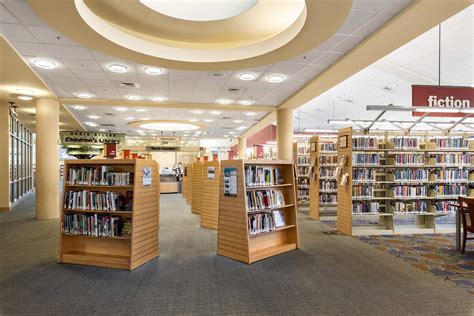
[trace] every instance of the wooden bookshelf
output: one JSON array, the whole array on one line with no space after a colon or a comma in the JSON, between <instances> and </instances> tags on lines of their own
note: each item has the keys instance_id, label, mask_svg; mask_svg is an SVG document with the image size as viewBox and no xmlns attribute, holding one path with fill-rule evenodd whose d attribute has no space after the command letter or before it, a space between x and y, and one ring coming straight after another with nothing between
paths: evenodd
<instances>
[{"instance_id":1,"label":"wooden bookshelf","mask_svg":"<svg viewBox=\"0 0 474 316\"><path fill-rule=\"evenodd\" d=\"M271 161L265 160L227 160L221 162L219 208L218 242L217 249L218 254L239 261L249 264L299 247L297 212L297 202L294 172L292 162L275 160ZM278 188L283 194L285 201L285 207L274 207L284 213L286 225L273 230L255 235L249 235L249 213L247 209L247 191L257 190L267 188ZM245 179L245 166L262 166L281 169L283 181L281 185L273 184L259 187L255 186L247 187ZM234 168L236 172L236 184L237 192L236 196L225 196L224 172L230 168Z\"/></svg>"},{"instance_id":2,"label":"wooden bookshelf","mask_svg":"<svg viewBox=\"0 0 474 316\"><path fill-rule=\"evenodd\" d=\"M310 144L310 205L310 209L309 213L310 217L315 220L319 220L319 187L320 189L319 182L320 173L319 170L319 153L320 147L319 140L319 136L312 136L309 142Z\"/></svg>"},{"instance_id":3,"label":"wooden bookshelf","mask_svg":"<svg viewBox=\"0 0 474 316\"><path fill-rule=\"evenodd\" d=\"M191 209L192 213L201 214L202 203L204 202L202 198L202 180L203 166L203 162L194 162L192 169L192 190Z\"/></svg>"},{"instance_id":4,"label":"wooden bookshelf","mask_svg":"<svg viewBox=\"0 0 474 316\"><path fill-rule=\"evenodd\" d=\"M293 142L293 154L296 173L296 186L298 202L299 205L308 205L310 197L310 178L309 171L310 167L309 162L310 157L309 146L308 142Z\"/></svg>"},{"instance_id":5,"label":"wooden bookshelf","mask_svg":"<svg viewBox=\"0 0 474 316\"><path fill-rule=\"evenodd\" d=\"M217 230L218 226L219 200L220 176L220 165L219 161L208 161L203 163L202 182L202 187L203 187L201 199L204 201L201 208L201 226Z\"/></svg>"},{"instance_id":6,"label":"wooden bookshelf","mask_svg":"<svg viewBox=\"0 0 474 316\"><path fill-rule=\"evenodd\" d=\"M192 178L193 170L192 168L193 164L191 163L186 163L188 164L184 164L183 170L182 185L182 194L184 199L186 200L187 204L191 204L192 196Z\"/></svg>"},{"instance_id":7,"label":"wooden bookshelf","mask_svg":"<svg viewBox=\"0 0 474 316\"><path fill-rule=\"evenodd\" d=\"M59 262L65 263L80 264L132 270L158 256L159 252L158 236L159 224L159 171L158 164L152 160L132 160L128 159L106 160L98 159L96 160L68 160L64 162L65 178L63 185L63 193L61 207L61 218L59 242ZM131 236L98 237L86 235L79 235L63 233L64 214L85 214L83 213L118 216L122 219L131 219ZM72 190L79 190L100 191L106 189L118 193L133 192L132 211L111 211L69 210L64 208L65 194ZM112 166L115 172L130 172L134 174L132 186L104 186L82 185L68 185L67 176L70 168L80 166L96 167L107 166ZM151 168L151 186L142 185L144 168Z\"/></svg>"}]
</instances>

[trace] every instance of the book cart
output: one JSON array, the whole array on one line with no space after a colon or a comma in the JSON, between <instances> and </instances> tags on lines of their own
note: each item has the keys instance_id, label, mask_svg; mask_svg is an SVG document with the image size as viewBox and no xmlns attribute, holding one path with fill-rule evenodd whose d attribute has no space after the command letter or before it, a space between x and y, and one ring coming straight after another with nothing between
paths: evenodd
<instances>
[{"instance_id":1,"label":"book cart","mask_svg":"<svg viewBox=\"0 0 474 316\"><path fill-rule=\"evenodd\" d=\"M218 254L239 261L250 264L254 262L298 248L299 244L294 169L292 162L275 160L227 160L221 162L219 209L218 242L217 249ZM256 173L261 175L258 179L265 179L265 181L253 182Z\"/></svg>"},{"instance_id":2,"label":"book cart","mask_svg":"<svg viewBox=\"0 0 474 316\"><path fill-rule=\"evenodd\" d=\"M186 163L188 164L184 164L184 167L182 181L182 193L183 197L186 201L187 204L191 204L192 196L192 178L193 170L192 168L193 164L191 163Z\"/></svg>"},{"instance_id":3,"label":"book cart","mask_svg":"<svg viewBox=\"0 0 474 316\"><path fill-rule=\"evenodd\" d=\"M159 173L158 164L152 160L132 160L128 159L106 160L99 159L95 160L65 160L65 175L63 183L59 246L59 262L126 269L132 270L158 256L159 252L158 238L159 222ZM111 183L103 180L121 174L126 174L121 178L122 182L117 182L117 178ZM95 181L90 171L85 178L79 176L86 175L86 169L96 171Z\"/></svg>"},{"instance_id":4,"label":"book cart","mask_svg":"<svg viewBox=\"0 0 474 316\"><path fill-rule=\"evenodd\" d=\"M201 209L201 226L217 230L218 226L219 200L220 176L220 161L207 161L203 163L202 182L202 194L201 198L203 201Z\"/></svg>"},{"instance_id":5,"label":"book cart","mask_svg":"<svg viewBox=\"0 0 474 316\"><path fill-rule=\"evenodd\" d=\"M310 161L309 144L305 142L294 142L293 145L293 154L297 177L297 189L298 205L306 205L309 203L310 195L310 176L309 172L310 168Z\"/></svg>"},{"instance_id":6,"label":"book cart","mask_svg":"<svg viewBox=\"0 0 474 316\"><path fill-rule=\"evenodd\" d=\"M195 162L192 166L192 188L191 209L192 213L200 215L202 206L204 202L202 198L203 189L202 186L203 163L204 162Z\"/></svg>"},{"instance_id":7,"label":"book cart","mask_svg":"<svg viewBox=\"0 0 474 316\"><path fill-rule=\"evenodd\" d=\"M338 186L338 230L348 235L375 235L438 233L454 232L454 209L450 204L461 196L473 196L471 187L474 182L474 166L472 162L474 143L462 135L432 135L425 133L385 133L362 135L354 135L351 128L339 129L339 144L347 142L347 148L338 147L338 159L344 159L345 163L341 167L339 180L347 184ZM347 181L343 181L344 174Z\"/></svg>"},{"instance_id":8,"label":"book cart","mask_svg":"<svg viewBox=\"0 0 474 316\"><path fill-rule=\"evenodd\" d=\"M312 219L319 220L321 216L336 215L337 199L337 179L335 175L337 160L336 139L325 137L315 136L310 139L310 168L311 172L310 189L310 193L311 197L310 202L310 216Z\"/></svg>"}]
</instances>

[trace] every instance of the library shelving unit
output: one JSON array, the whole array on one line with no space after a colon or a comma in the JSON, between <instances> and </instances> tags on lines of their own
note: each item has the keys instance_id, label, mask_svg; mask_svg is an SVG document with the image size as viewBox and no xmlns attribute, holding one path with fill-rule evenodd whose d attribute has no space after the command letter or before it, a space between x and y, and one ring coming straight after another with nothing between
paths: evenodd
<instances>
[{"instance_id":1,"label":"library shelving unit","mask_svg":"<svg viewBox=\"0 0 474 316\"><path fill-rule=\"evenodd\" d=\"M345 185L338 187L338 230L349 235L442 233L454 231L454 210L449 203L460 196L473 195L474 191L469 188L474 181L474 166L472 162L474 143L462 135L450 135L436 136L425 133L390 133L363 135L353 135L351 127L339 130L339 144L347 140L347 148L338 148L338 160L345 158L340 178L346 174L347 180Z\"/></svg>"},{"instance_id":2,"label":"library shelving unit","mask_svg":"<svg viewBox=\"0 0 474 316\"><path fill-rule=\"evenodd\" d=\"M309 144L306 142L293 142L294 161L296 169L297 179L297 190L298 204L304 205L309 203L310 195L310 177L309 173L310 167L310 159Z\"/></svg>"},{"instance_id":3,"label":"library shelving unit","mask_svg":"<svg viewBox=\"0 0 474 316\"><path fill-rule=\"evenodd\" d=\"M158 240L159 220L159 173L158 164L152 160L144 160L116 159L118 160L97 159L93 160L65 160L65 175L63 183L59 247L59 262L77 264L126 269L132 270L158 256L159 252ZM118 185L106 185L107 183L84 180L80 181L73 181L69 173L73 173L80 168L96 169L99 175L105 172L130 174L128 182L123 182Z\"/></svg>"},{"instance_id":4,"label":"library shelving unit","mask_svg":"<svg viewBox=\"0 0 474 316\"><path fill-rule=\"evenodd\" d=\"M184 164L184 167L182 181L182 194L185 199L187 203L187 204L191 204L192 198L192 183L193 167L192 169L193 164L191 163L186 163L188 164Z\"/></svg>"},{"instance_id":5,"label":"library shelving unit","mask_svg":"<svg viewBox=\"0 0 474 316\"><path fill-rule=\"evenodd\" d=\"M192 190L191 209L192 213L199 214L200 216L203 202L202 195L202 180L203 166L203 162L194 162L192 169Z\"/></svg>"},{"instance_id":6,"label":"library shelving unit","mask_svg":"<svg viewBox=\"0 0 474 316\"><path fill-rule=\"evenodd\" d=\"M206 228L217 229L218 227L219 199L220 177L220 165L219 161L208 161L203 163L202 181L202 185L203 189L201 198L203 201L201 209L201 226Z\"/></svg>"},{"instance_id":7,"label":"library shelving unit","mask_svg":"<svg viewBox=\"0 0 474 316\"><path fill-rule=\"evenodd\" d=\"M335 177L335 173L337 165L337 143L335 137L319 137L319 147L317 160L319 165L318 171L319 181L314 184L319 186L319 191L318 202L319 200L318 210L319 216L332 216L336 215L337 203L337 178Z\"/></svg>"},{"instance_id":8,"label":"library shelving unit","mask_svg":"<svg viewBox=\"0 0 474 316\"><path fill-rule=\"evenodd\" d=\"M320 148L319 141L319 136L312 136L309 142L310 146L310 193L309 191L310 196L309 203L310 209L309 213L310 217L315 220L319 220L320 216L319 211L319 180L320 174L318 164L319 166L319 152Z\"/></svg>"},{"instance_id":9,"label":"library shelving unit","mask_svg":"<svg viewBox=\"0 0 474 316\"><path fill-rule=\"evenodd\" d=\"M218 254L239 261L250 264L254 262L298 248L299 245L295 183L293 165L292 161L268 160L227 160L221 162L219 209L218 242L217 248ZM258 185L253 185L252 180L257 173L257 169L266 175L267 181ZM272 203L263 205L255 203L257 196L265 196L259 201L273 201L273 197L280 197L278 206ZM249 206L250 198L252 196L253 206L260 206L257 208ZM260 232L255 231L256 227L261 228Z\"/></svg>"}]
</instances>

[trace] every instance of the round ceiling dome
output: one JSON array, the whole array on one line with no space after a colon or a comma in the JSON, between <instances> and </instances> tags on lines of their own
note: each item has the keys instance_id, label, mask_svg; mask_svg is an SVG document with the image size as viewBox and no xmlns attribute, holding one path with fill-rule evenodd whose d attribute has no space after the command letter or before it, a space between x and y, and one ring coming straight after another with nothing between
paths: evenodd
<instances>
[{"instance_id":1,"label":"round ceiling dome","mask_svg":"<svg viewBox=\"0 0 474 316\"><path fill-rule=\"evenodd\" d=\"M259 0L202 0L198 1L180 0L167 1L159 0L140 0L141 3L150 9L159 13L178 19L192 21L212 21L228 19L242 14L254 6Z\"/></svg>"}]
</instances>

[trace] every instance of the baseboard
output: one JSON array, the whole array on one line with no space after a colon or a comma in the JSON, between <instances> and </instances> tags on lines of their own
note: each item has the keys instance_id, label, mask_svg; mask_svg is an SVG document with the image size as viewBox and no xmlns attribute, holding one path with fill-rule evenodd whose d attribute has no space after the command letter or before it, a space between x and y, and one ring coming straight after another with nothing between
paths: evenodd
<instances>
[{"instance_id":1,"label":"baseboard","mask_svg":"<svg viewBox=\"0 0 474 316\"><path fill-rule=\"evenodd\" d=\"M2 212L11 211L11 207L0 207L0 212Z\"/></svg>"}]
</instances>

